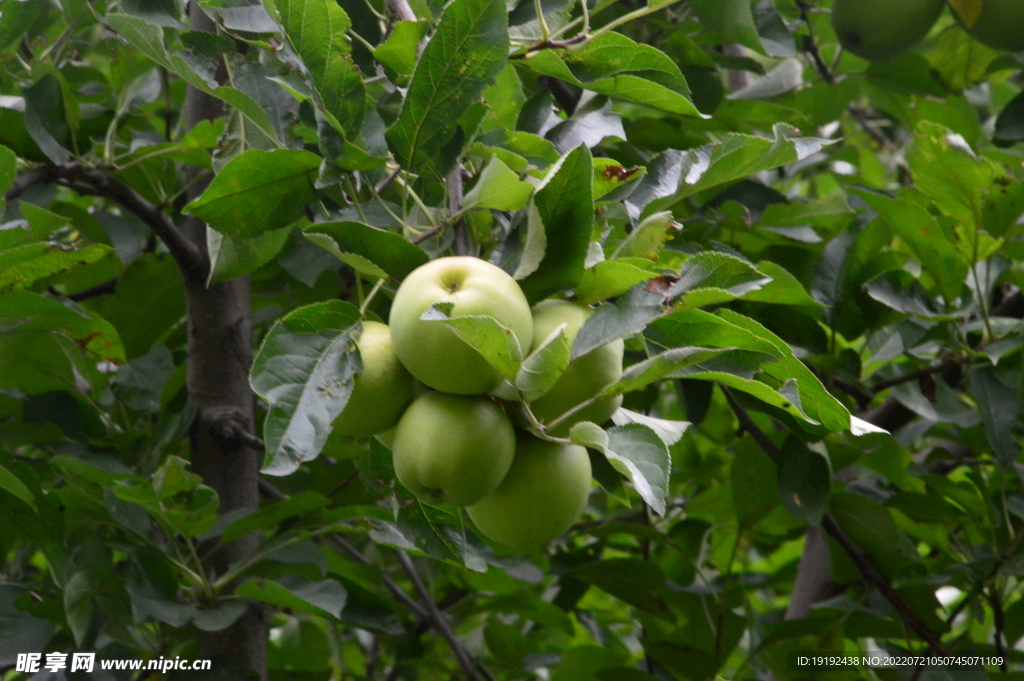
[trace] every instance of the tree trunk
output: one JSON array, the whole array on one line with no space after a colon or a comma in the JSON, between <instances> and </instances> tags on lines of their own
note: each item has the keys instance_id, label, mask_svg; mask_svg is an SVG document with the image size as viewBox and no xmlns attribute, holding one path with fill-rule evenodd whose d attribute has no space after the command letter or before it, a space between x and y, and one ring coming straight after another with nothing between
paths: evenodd
<instances>
[{"instance_id":1,"label":"tree trunk","mask_svg":"<svg viewBox=\"0 0 1024 681\"><path fill-rule=\"evenodd\" d=\"M248 277L207 287L201 277L185 278L188 332L187 390L189 403L200 412L192 428L191 451L193 469L219 494L221 514L244 508L259 508L258 490L260 455L228 435L234 428L254 433L253 402L249 381L253 338ZM267 636L265 612L258 604L251 604L245 614L232 626L224 630L203 634L203 655L263 680L267 679L266 662L266 642ZM258 545L258 536L251 534L231 542L213 554L205 566L208 575L223 574L227 567L254 551ZM220 101L189 86L185 106L188 129L200 122L221 117L224 112ZM193 1L190 5L191 30L212 32L216 26ZM188 236L206 254L206 224L190 217L187 226ZM203 183L192 184L187 195L190 201L206 188Z\"/></svg>"}]
</instances>

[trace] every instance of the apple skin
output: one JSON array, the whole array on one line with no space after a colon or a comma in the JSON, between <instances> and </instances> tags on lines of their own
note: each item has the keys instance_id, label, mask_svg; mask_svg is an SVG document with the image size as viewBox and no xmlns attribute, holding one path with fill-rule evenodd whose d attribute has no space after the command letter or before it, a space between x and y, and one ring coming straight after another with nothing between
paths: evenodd
<instances>
[{"instance_id":1,"label":"apple skin","mask_svg":"<svg viewBox=\"0 0 1024 681\"><path fill-rule=\"evenodd\" d=\"M621 377L624 342L618 339L597 348L571 362L554 386L545 394L530 404L531 410L541 423L551 421L578 404L588 399ZM583 323L595 312L591 307L562 300L545 300L533 307L534 334L531 351L536 350L560 324L566 323L564 332L571 347ZM619 395L600 399L557 426L550 434L560 437L567 436L572 425L583 420L602 424L620 407L623 397Z\"/></svg>"},{"instance_id":2,"label":"apple skin","mask_svg":"<svg viewBox=\"0 0 1024 681\"><path fill-rule=\"evenodd\" d=\"M872 61L879 61L888 59L910 48L925 36L937 20L945 4L945 0L855 0L835 0L832 7L831 22L840 42L845 49L860 57Z\"/></svg>"},{"instance_id":3,"label":"apple skin","mask_svg":"<svg viewBox=\"0 0 1024 681\"><path fill-rule=\"evenodd\" d=\"M985 0L980 15L975 23L967 32L975 39L985 45L995 49L1016 52L1024 51L1024 0ZM959 15L956 20L960 21Z\"/></svg>"},{"instance_id":4,"label":"apple skin","mask_svg":"<svg viewBox=\"0 0 1024 681\"><path fill-rule=\"evenodd\" d=\"M355 380L350 398L344 409L332 424L335 431L345 435L372 435L392 428L398 421L406 407L414 398L415 380L400 362L393 349L390 331L387 325L378 322L364 321L357 344L362 362L362 372Z\"/></svg>"},{"instance_id":5,"label":"apple skin","mask_svg":"<svg viewBox=\"0 0 1024 681\"><path fill-rule=\"evenodd\" d=\"M426 385L442 392L466 395L482 394L492 390L501 377L498 371L443 323L421 321L420 316L434 304L444 302L454 303L451 317L490 316L510 330L524 349L532 337L533 323L528 303L521 289L514 279L498 267L478 258L468 257L446 257L434 260L414 270L401 284L394 298L389 319L396 353L409 372Z\"/></svg>"},{"instance_id":6,"label":"apple skin","mask_svg":"<svg viewBox=\"0 0 1024 681\"><path fill-rule=\"evenodd\" d=\"M392 445L394 468L399 481L420 500L432 504L444 503L465 506L475 503L491 493L505 477L511 465L515 449L516 437L512 424L501 408L486 398L438 393L427 393L413 402L399 421Z\"/></svg>"},{"instance_id":7,"label":"apple skin","mask_svg":"<svg viewBox=\"0 0 1024 681\"><path fill-rule=\"evenodd\" d=\"M591 466L588 454L583 446L558 444L538 439L525 433L519 433L512 467L497 489L481 501L467 508L469 516L484 536L517 552L524 553L560 536L569 529L586 505L591 488Z\"/></svg>"}]
</instances>

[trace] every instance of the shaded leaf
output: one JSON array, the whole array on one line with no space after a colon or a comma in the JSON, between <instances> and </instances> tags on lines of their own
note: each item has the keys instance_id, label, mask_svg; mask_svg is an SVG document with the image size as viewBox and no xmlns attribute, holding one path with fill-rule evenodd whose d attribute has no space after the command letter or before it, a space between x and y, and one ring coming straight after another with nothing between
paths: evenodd
<instances>
[{"instance_id":1,"label":"shaded leaf","mask_svg":"<svg viewBox=\"0 0 1024 681\"><path fill-rule=\"evenodd\" d=\"M326 442L332 422L343 410L351 393L353 383L362 368L355 347L355 331L360 319L358 310L350 303L334 300L297 308L273 325L254 358L250 379L253 390L269 404L270 409L264 424L264 439L267 450L264 472L273 475L285 475L295 470L301 462L316 458Z\"/></svg>"},{"instance_id":2,"label":"shaded leaf","mask_svg":"<svg viewBox=\"0 0 1024 681\"><path fill-rule=\"evenodd\" d=\"M574 425L570 432L570 438L573 442L602 452L615 469L627 477L647 504L659 515L665 515L665 498L668 493L668 483L671 464L668 449L661 437L650 427L636 423L611 428L606 431L591 422L582 422Z\"/></svg>"},{"instance_id":3,"label":"shaded leaf","mask_svg":"<svg viewBox=\"0 0 1024 681\"><path fill-rule=\"evenodd\" d=\"M544 255L536 269L519 281L529 300L539 300L557 291L575 286L582 278L594 220L594 203L592 193L593 170L591 154L586 147L580 146L564 155L536 189L533 200L540 223L536 228L542 228L544 235ZM531 230L536 227L531 220Z\"/></svg>"},{"instance_id":4,"label":"shaded leaf","mask_svg":"<svg viewBox=\"0 0 1024 681\"><path fill-rule=\"evenodd\" d=\"M413 73L399 117L387 134L388 144L401 166L415 172L427 172L442 178L450 172L465 140L458 123L489 83L504 67L507 60L508 36L508 16L504 5L486 0L453 0L445 9L437 29L424 48Z\"/></svg>"}]
</instances>

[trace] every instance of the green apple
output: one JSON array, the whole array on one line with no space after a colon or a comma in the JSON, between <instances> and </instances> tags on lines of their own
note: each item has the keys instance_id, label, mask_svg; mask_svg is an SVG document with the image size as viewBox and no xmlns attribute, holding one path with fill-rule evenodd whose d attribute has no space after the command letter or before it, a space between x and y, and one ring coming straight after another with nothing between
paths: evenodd
<instances>
[{"instance_id":1,"label":"green apple","mask_svg":"<svg viewBox=\"0 0 1024 681\"><path fill-rule=\"evenodd\" d=\"M586 449L580 446L551 443L520 432L511 469L496 490L481 501L467 508L470 518L486 537L518 552L525 552L560 536L571 526L586 505L591 488L591 465Z\"/></svg>"},{"instance_id":2,"label":"green apple","mask_svg":"<svg viewBox=\"0 0 1024 681\"><path fill-rule=\"evenodd\" d=\"M482 394L491 390L500 379L500 374L475 350L463 341L444 323L420 320L421 315L436 303L453 303L451 317L484 316L492 317L512 332L524 350L532 337L533 324L528 302L515 280L498 267L478 258L468 257L446 257L434 260L416 269L405 278L395 295L389 319L396 353L408 370L425 385L443 392L466 395Z\"/></svg>"},{"instance_id":3,"label":"green apple","mask_svg":"<svg viewBox=\"0 0 1024 681\"><path fill-rule=\"evenodd\" d=\"M831 17L833 27L842 46L854 54L868 60L879 61L890 58L911 47L925 36L937 20L945 4L944 0L834 0Z\"/></svg>"},{"instance_id":4,"label":"green apple","mask_svg":"<svg viewBox=\"0 0 1024 681\"><path fill-rule=\"evenodd\" d=\"M541 423L549 422L594 395L621 377L624 342L620 339L603 345L572 361L555 385L545 394L530 404L531 410ZM595 312L591 307L562 300L546 300L533 307L534 334L531 351L538 347L562 324L566 324L564 332L571 347L583 323ZM589 421L600 424L607 420L621 405L622 395L599 399L557 426L550 434L562 437L567 435L572 425L581 421Z\"/></svg>"},{"instance_id":5,"label":"green apple","mask_svg":"<svg viewBox=\"0 0 1024 681\"><path fill-rule=\"evenodd\" d=\"M399 421L392 445L394 468L399 481L420 500L431 504L445 503L463 506L475 503L492 492L504 478L512 462L516 439L512 424L501 408L487 398L439 393L429 393L420 397L411 404Z\"/></svg>"},{"instance_id":6,"label":"green apple","mask_svg":"<svg viewBox=\"0 0 1024 681\"><path fill-rule=\"evenodd\" d=\"M982 5L980 15L975 23L968 31L970 35L983 44L995 49L1016 52L1024 51L1024 0L985 0Z\"/></svg>"},{"instance_id":7,"label":"green apple","mask_svg":"<svg viewBox=\"0 0 1024 681\"><path fill-rule=\"evenodd\" d=\"M391 334L387 325L377 322L367 321L362 323L362 332L357 341L357 345L362 363L362 373L356 378L348 403L333 423L334 430L345 435L370 435L393 428L414 395L415 381L399 360L393 349Z\"/></svg>"}]
</instances>

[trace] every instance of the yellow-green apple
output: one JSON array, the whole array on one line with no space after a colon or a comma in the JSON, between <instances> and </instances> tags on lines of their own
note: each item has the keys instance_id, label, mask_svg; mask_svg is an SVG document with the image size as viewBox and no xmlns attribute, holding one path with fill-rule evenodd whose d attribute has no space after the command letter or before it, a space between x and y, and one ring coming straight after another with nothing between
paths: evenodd
<instances>
[{"instance_id":1,"label":"yellow-green apple","mask_svg":"<svg viewBox=\"0 0 1024 681\"><path fill-rule=\"evenodd\" d=\"M478 258L468 257L447 257L434 260L416 269L405 278L395 295L389 319L396 353L408 370L425 385L443 392L467 395L487 393L500 381L500 374L475 350L463 341L443 322L421 320L421 315L436 303L452 303L451 317L487 316L493 318L513 333L524 352L531 339L533 324L528 303L522 291L514 279L498 267Z\"/></svg>"},{"instance_id":2,"label":"yellow-green apple","mask_svg":"<svg viewBox=\"0 0 1024 681\"><path fill-rule=\"evenodd\" d=\"M355 380L350 398L344 409L333 423L333 428L343 435L369 435L390 429L395 425L414 395L415 381L399 360L393 349L391 336L388 326L378 322L364 321L357 345L362 363L362 372Z\"/></svg>"},{"instance_id":3,"label":"yellow-green apple","mask_svg":"<svg viewBox=\"0 0 1024 681\"><path fill-rule=\"evenodd\" d=\"M466 508L470 517L478 529L488 538L518 552L525 552L560 536L570 527L586 505L591 488L591 464L584 447L550 442L519 432L511 469L496 490L479 502Z\"/></svg>"},{"instance_id":4,"label":"yellow-green apple","mask_svg":"<svg viewBox=\"0 0 1024 681\"><path fill-rule=\"evenodd\" d=\"M573 407L590 398L621 377L624 342L619 339L598 347L572 361L552 388L530 404L531 410L541 423L552 421ZM533 309L534 332L531 351L540 346L561 324L565 324L564 333L571 347L581 327L595 311L588 306L561 300L540 301ZM573 424L582 421L590 421L599 424L607 420L622 403L622 395L599 399L556 426L551 434L565 437Z\"/></svg>"},{"instance_id":5,"label":"yellow-green apple","mask_svg":"<svg viewBox=\"0 0 1024 681\"><path fill-rule=\"evenodd\" d=\"M512 462L516 439L512 424L501 408L485 397L455 395L444 393L427 393L414 401L403 414L395 431L392 449L395 472L400 482L418 498L427 503L445 503L463 506L475 503L493 491L506 475Z\"/></svg>"},{"instance_id":6,"label":"yellow-green apple","mask_svg":"<svg viewBox=\"0 0 1024 681\"><path fill-rule=\"evenodd\" d=\"M835 0L832 6L831 18L833 27L842 46L853 54L872 61L878 61L890 58L911 47L925 36L937 20L945 4L945 0L902 0L898 2L891 0Z\"/></svg>"},{"instance_id":7,"label":"yellow-green apple","mask_svg":"<svg viewBox=\"0 0 1024 681\"><path fill-rule=\"evenodd\" d=\"M976 21L968 31L970 35L983 44L996 49L1017 52L1024 51L1024 0L985 0L981 7L981 12Z\"/></svg>"}]
</instances>

